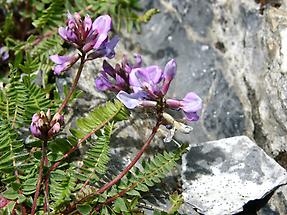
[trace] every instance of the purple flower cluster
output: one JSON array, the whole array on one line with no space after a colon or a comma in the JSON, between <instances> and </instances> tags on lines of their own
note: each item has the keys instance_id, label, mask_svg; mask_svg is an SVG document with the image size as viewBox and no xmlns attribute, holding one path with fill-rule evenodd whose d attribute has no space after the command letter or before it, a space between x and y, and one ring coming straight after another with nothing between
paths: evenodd
<instances>
[{"instance_id":1,"label":"purple flower cluster","mask_svg":"<svg viewBox=\"0 0 287 215\"><path fill-rule=\"evenodd\" d=\"M83 20L79 13L72 14L68 13L67 27L60 27L58 32L61 37L67 42L71 44L76 48L83 54L87 54L87 60L103 57L113 58L115 54L114 49L120 39L116 36L109 40L108 35L111 29L112 25L111 17L107 15L99 16L93 23L91 18L87 15ZM73 56L64 56L54 55L50 57L51 60L58 65L54 68L54 73L58 75L59 74L68 69L81 57L78 54Z\"/></svg>"},{"instance_id":2,"label":"purple flower cluster","mask_svg":"<svg viewBox=\"0 0 287 215\"><path fill-rule=\"evenodd\" d=\"M51 118L51 114L49 109L46 114L42 111L39 113L35 113L32 118L32 122L30 126L30 130L33 136L34 136L40 139L47 140L51 139L52 137L60 131L61 126L64 122L64 116L57 113L56 113L52 119Z\"/></svg>"},{"instance_id":3,"label":"purple flower cluster","mask_svg":"<svg viewBox=\"0 0 287 215\"><path fill-rule=\"evenodd\" d=\"M133 69L138 68L142 65L142 60L140 55L136 55L134 56L136 63L135 61L135 64L130 63L125 55L121 64L116 64L115 68L112 67L108 62L104 60L103 65L103 69L96 80L96 88L100 91L110 90L111 91L118 92L122 90L125 91L129 91L130 87L129 82L129 76L132 70Z\"/></svg>"},{"instance_id":4,"label":"purple flower cluster","mask_svg":"<svg viewBox=\"0 0 287 215\"><path fill-rule=\"evenodd\" d=\"M155 107L160 104L167 108L182 110L185 116L188 121L196 121L200 118L197 113L202 107L202 99L196 94L190 91L182 100L170 99L166 99L165 97L170 85L176 74L176 61L173 59L168 62L163 70L158 66L154 65L146 67L141 67L141 58L138 54L136 57L137 61L136 65L130 65L125 58L122 65L118 65L114 68L105 61L103 65L103 71L101 72L96 80L96 85L97 89L102 91L109 90L117 92L117 97L127 108L132 109L138 107Z\"/></svg>"}]
</instances>

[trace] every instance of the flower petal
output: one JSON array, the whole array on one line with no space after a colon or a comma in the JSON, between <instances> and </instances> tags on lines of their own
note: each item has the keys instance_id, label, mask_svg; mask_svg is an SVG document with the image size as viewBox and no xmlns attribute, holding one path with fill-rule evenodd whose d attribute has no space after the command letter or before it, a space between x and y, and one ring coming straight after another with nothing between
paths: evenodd
<instances>
[{"instance_id":1,"label":"flower petal","mask_svg":"<svg viewBox=\"0 0 287 215\"><path fill-rule=\"evenodd\" d=\"M96 86L96 88L100 91L102 91L109 90L112 86L111 82L108 79L108 78L105 73L102 72L96 80L95 82Z\"/></svg>"},{"instance_id":2,"label":"flower petal","mask_svg":"<svg viewBox=\"0 0 287 215\"><path fill-rule=\"evenodd\" d=\"M62 27L61 26L58 30L59 35L65 40L68 42L76 42L78 39L75 33L71 30L67 28Z\"/></svg>"},{"instance_id":3,"label":"flower petal","mask_svg":"<svg viewBox=\"0 0 287 215\"><path fill-rule=\"evenodd\" d=\"M104 15L100 16L94 21L92 25L92 29L97 31L98 34L107 34L111 29L112 21L110 16L108 15Z\"/></svg>"},{"instance_id":4,"label":"flower petal","mask_svg":"<svg viewBox=\"0 0 287 215\"><path fill-rule=\"evenodd\" d=\"M105 72L111 76L111 77L115 78L116 72L114 68L105 60L103 62L103 68L104 72Z\"/></svg>"},{"instance_id":5,"label":"flower petal","mask_svg":"<svg viewBox=\"0 0 287 215\"><path fill-rule=\"evenodd\" d=\"M32 122L30 126L30 130L32 135L39 138L43 135L42 134L40 130L35 124L35 123Z\"/></svg>"},{"instance_id":6,"label":"flower petal","mask_svg":"<svg viewBox=\"0 0 287 215\"><path fill-rule=\"evenodd\" d=\"M182 107L183 111L189 113L199 111L202 107L202 101L200 97L196 94L193 92L189 92L184 98L181 103L182 103Z\"/></svg>"},{"instance_id":7,"label":"flower petal","mask_svg":"<svg viewBox=\"0 0 287 215\"><path fill-rule=\"evenodd\" d=\"M50 56L50 58L54 63L59 64L63 64L71 60L71 57L67 56L61 56L57 54L55 55Z\"/></svg>"},{"instance_id":8,"label":"flower petal","mask_svg":"<svg viewBox=\"0 0 287 215\"><path fill-rule=\"evenodd\" d=\"M153 66L146 67L144 68L139 68L135 70L137 70L135 74L136 74L136 76L139 80L140 81L155 84L159 83L162 79L163 72L161 68L155 65Z\"/></svg>"},{"instance_id":9,"label":"flower petal","mask_svg":"<svg viewBox=\"0 0 287 215\"><path fill-rule=\"evenodd\" d=\"M60 65L56 65L54 68L54 73L55 75L59 75L67 69L67 65L63 64L58 64Z\"/></svg>"},{"instance_id":10,"label":"flower petal","mask_svg":"<svg viewBox=\"0 0 287 215\"><path fill-rule=\"evenodd\" d=\"M141 104L140 97L138 94L129 94L123 91L120 91L117 95L116 97L124 104L127 108L132 109L140 105Z\"/></svg>"},{"instance_id":11,"label":"flower petal","mask_svg":"<svg viewBox=\"0 0 287 215\"><path fill-rule=\"evenodd\" d=\"M110 59L114 57L115 56L115 52L114 49L116 46L120 38L118 36L114 36L110 41L105 44L106 57L110 58Z\"/></svg>"},{"instance_id":12,"label":"flower petal","mask_svg":"<svg viewBox=\"0 0 287 215\"><path fill-rule=\"evenodd\" d=\"M85 33L86 32L90 31L90 30L92 26L92 18L91 20L90 16L86 15L84 21L83 25L84 24Z\"/></svg>"},{"instance_id":13,"label":"flower petal","mask_svg":"<svg viewBox=\"0 0 287 215\"><path fill-rule=\"evenodd\" d=\"M92 47L97 50L98 49L104 48L106 47L101 47L106 40L107 42L108 36L105 32L105 34L99 34L97 38L94 46Z\"/></svg>"},{"instance_id":14,"label":"flower petal","mask_svg":"<svg viewBox=\"0 0 287 215\"><path fill-rule=\"evenodd\" d=\"M165 79L170 81L171 80L175 77L176 71L176 61L173 59L171 60L166 64L163 75Z\"/></svg>"},{"instance_id":15,"label":"flower petal","mask_svg":"<svg viewBox=\"0 0 287 215\"><path fill-rule=\"evenodd\" d=\"M197 121L199 118L198 114L195 112L184 112L185 116L185 118L189 121Z\"/></svg>"}]
</instances>

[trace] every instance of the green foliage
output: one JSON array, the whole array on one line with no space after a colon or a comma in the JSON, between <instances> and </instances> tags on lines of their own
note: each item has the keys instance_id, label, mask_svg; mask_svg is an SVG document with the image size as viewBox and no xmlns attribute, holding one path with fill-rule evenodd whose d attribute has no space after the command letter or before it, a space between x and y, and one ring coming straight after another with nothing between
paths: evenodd
<instances>
[{"instance_id":1,"label":"green foliage","mask_svg":"<svg viewBox=\"0 0 287 215\"><path fill-rule=\"evenodd\" d=\"M82 118L79 118L76 123L77 127L77 129L71 129L71 132L78 138L82 138L86 135L93 131L94 129L103 127L105 125L109 122L114 121L118 121L125 120L129 116L129 112L123 105L120 101L116 100L114 103L108 101L105 105L99 106L97 107L93 110L86 116Z\"/></svg>"},{"instance_id":2,"label":"green foliage","mask_svg":"<svg viewBox=\"0 0 287 215\"><path fill-rule=\"evenodd\" d=\"M15 70L11 75L9 82L1 92L0 95L0 106L1 118L11 125L11 127L15 128L24 126L26 121L27 125L31 120L32 116L35 112L39 112L42 110L47 110L51 105L51 101L46 98L44 91L35 84L31 82L31 78L28 76L22 78L22 79L18 76Z\"/></svg>"},{"instance_id":3,"label":"green foliage","mask_svg":"<svg viewBox=\"0 0 287 215\"><path fill-rule=\"evenodd\" d=\"M70 11L76 12L77 11L91 11L91 14L100 15L104 14L108 14L112 16L112 20L114 21L114 25L117 31L120 31L124 25L129 33L134 27L139 33L141 30L141 24L148 22L154 14L160 13L158 9L152 9L145 11L143 11L141 6L138 0L99 0L95 2L95 0L84 0L86 1L78 0L72 1L66 1L66 8Z\"/></svg>"},{"instance_id":4,"label":"green foliage","mask_svg":"<svg viewBox=\"0 0 287 215\"><path fill-rule=\"evenodd\" d=\"M62 205L66 202L70 202L71 200L72 193L75 189L76 185L76 177L74 177L73 172L67 171L57 170L53 172L52 173L50 179L50 193L52 201L51 205L49 206L55 210L56 210L60 209Z\"/></svg>"},{"instance_id":5,"label":"green foliage","mask_svg":"<svg viewBox=\"0 0 287 215\"><path fill-rule=\"evenodd\" d=\"M96 140L92 139L93 140L88 143L90 143L89 148L85 154L84 158L83 159L83 165L80 169L80 179L84 180L88 180L92 183L94 183L100 179L99 173L101 175L103 175L106 173L107 169L107 165L110 159L109 154L109 147L110 139L112 132L113 128L113 124L109 124L105 128L101 130L101 134L98 136Z\"/></svg>"},{"instance_id":6,"label":"green foliage","mask_svg":"<svg viewBox=\"0 0 287 215\"><path fill-rule=\"evenodd\" d=\"M65 1L61 0L52 0L50 4L47 9L43 10L40 16L40 17L35 20L34 20L32 24L37 28L42 28L48 26L50 27L54 27L61 23L63 16L64 5ZM37 3L38 9L42 9L43 5L43 3Z\"/></svg>"},{"instance_id":7,"label":"green foliage","mask_svg":"<svg viewBox=\"0 0 287 215\"><path fill-rule=\"evenodd\" d=\"M154 158L147 161L142 161L141 167L135 167L131 170L130 174L124 177L120 182L118 188L121 190L126 190L128 195L135 196L140 196L140 192L148 192L150 188L156 184L161 182L161 179L165 178L168 173L176 166L176 161L180 159L182 154L186 152L187 145L182 145L180 148L173 152L165 152L157 154Z\"/></svg>"}]
</instances>

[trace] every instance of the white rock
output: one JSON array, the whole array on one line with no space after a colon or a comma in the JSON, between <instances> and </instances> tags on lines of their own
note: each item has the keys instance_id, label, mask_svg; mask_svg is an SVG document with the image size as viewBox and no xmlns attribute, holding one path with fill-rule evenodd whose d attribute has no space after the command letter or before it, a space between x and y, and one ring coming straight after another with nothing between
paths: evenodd
<instances>
[{"instance_id":1,"label":"white rock","mask_svg":"<svg viewBox=\"0 0 287 215\"><path fill-rule=\"evenodd\" d=\"M182 172L183 184L183 194L185 201L185 206L196 208L199 212L208 215L220 215L237 213L243 210L243 206L251 200L260 199L264 197L279 186L287 183L287 175L286 170L279 165L271 158L259 147L246 136L235 137L202 143L192 146L187 154L183 158Z\"/></svg>"}]
</instances>

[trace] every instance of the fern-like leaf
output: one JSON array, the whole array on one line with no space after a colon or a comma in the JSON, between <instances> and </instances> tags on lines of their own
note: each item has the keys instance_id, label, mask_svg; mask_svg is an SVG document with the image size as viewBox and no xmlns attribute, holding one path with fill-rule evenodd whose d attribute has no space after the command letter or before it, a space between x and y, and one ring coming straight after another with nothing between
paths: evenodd
<instances>
[{"instance_id":1,"label":"fern-like leaf","mask_svg":"<svg viewBox=\"0 0 287 215\"><path fill-rule=\"evenodd\" d=\"M37 28L41 28L47 26L56 26L57 24L57 22L61 21L63 16L64 5L65 1L61 0L53 0L49 7L43 11L41 16L36 20L34 20L32 24Z\"/></svg>"},{"instance_id":2,"label":"fern-like leaf","mask_svg":"<svg viewBox=\"0 0 287 215\"><path fill-rule=\"evenodd\" d=\"M74 177L73 172L59 170L55 170L57 171L52 172L50 178L50 193L52 201L54 201L49 206L55 210L59 210L60 208L66 204L71 201L71 195L75 189L76 185L76 177Z\"/></svg>"},{"instance_id":3,"label":"fern-like leaf","mask_svg":"<svg viewBox=\"0 0 287 215\"><path fill-rule=\"evenodd\" d=\"M94 130L103 127L110 122L114 122L118 121L125 120L127 119L129 115L129 111L124 107L120 101L116 100L114 103L108 101L105 105L99 106L97 107L93 110L86 116L77 120L76 125L77 123L77 129L71 129L71 132L78 138L82 138Z\"/></svg>"},{"instance_id":4,"label":"fern-like leaf","mask_svg":"<svg viewBox=\"0 0 287 215\"><path fill-rule=\"evenodd\" d=\"M151 187L158 183L160 183L163 178L176 166L176 161L180 159L183 153L185 153L188 146L184 144L180 148L173 152L165 152L161 154L157 154L153 159L151 159L147 162L143 161L141 165L142 168L135 167L131 170L130 175L124 177L120 182L118 188L121 190L126 190L128 195L135 196L140 196L139 192L145 192L149 191L149 187Z\"/></svg>"},{"instance_id":5,"label":"fern-like leaf","mask_svg":"<svg viewBox=\"0 0 287 215\"><path fill-rule=\"evenodd\" d=\"M81 176L85 175L85 180L88 180L93 182L94 183L99 180L99 176L105 174L107 169L107 163L108 163L110 159L109 154L109 147L110 139L112 132L113 128L113 124L109 125L105 126L105 128L101 130L101 134L99 135L98 136L96 140L89 141L89 148L87 152L85 154L83 161L83 165L80 169L81 173L82 172Z\"/></svg>"}]
</instances>

